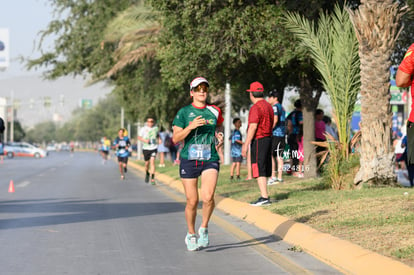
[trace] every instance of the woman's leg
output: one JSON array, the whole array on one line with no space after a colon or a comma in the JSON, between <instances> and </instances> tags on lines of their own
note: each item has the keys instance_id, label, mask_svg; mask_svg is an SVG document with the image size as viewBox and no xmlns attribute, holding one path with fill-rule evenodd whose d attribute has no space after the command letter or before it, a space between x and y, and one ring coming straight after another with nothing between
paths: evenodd
<instances>
[{"instance_id":1,"label":"woman's leg","mask_svg":"<svg viewBox=\"0 0 414 275\"><path fill-rule=\"evenodd\" d=\"M210 218L215 206L214 196L217 183L218 175L218 171L215 169L209 169L202 172L201 179L201 198L203 203L202 210L202 220L201 227L207 228Z\"/></svg>"},{"instance_id":2,"label":"woman's leg","mask_svg":"<svg viewBox=\"0 0 414 275\"><path fill-rule=\"evenodd\" d=\"M165 153L164 152L160 152L160 164L161 166L165 164L164 161L165 163Z\"/></svg>"},{"instance_id":3,"label":"woman's leg","mask_svg":"<svg viewBox=\"0 0 414 275\"><path fill-rule=\"evenodd\" d=\"M187 221L188 233L191 234L195 234L195 223L197 211L198 201L198 191L197 186L198 178L193 178L195 179L182 179L182 182L184 187L186 199L185 215L186 223Z\"/></svg>"}]
</instances>

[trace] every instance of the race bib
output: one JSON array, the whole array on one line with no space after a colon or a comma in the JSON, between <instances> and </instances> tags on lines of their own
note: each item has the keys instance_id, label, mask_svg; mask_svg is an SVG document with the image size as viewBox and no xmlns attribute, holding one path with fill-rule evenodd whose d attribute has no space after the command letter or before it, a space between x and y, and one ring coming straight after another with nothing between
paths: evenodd
<instances>
[{"instance_id":1,"label":"race bib","mask_svg":"<svg viewBox=\"0 0 414 275\"><path fill-rule=\"evenodd\" d=\"M189 160L209 160L211 157L211 145L209 144L191 144L189 147L188 156Z\"/></svg>"},{"instance_id":2,"label":"race bib","mask_svg":"<svg viewBox=\"0 0 414 275\"><path fill-rule=\"evenodd\" d=\"M120 149L119 152L119 154L123 154L127 151L124 149Z\"/></svg>"}]
</instances>

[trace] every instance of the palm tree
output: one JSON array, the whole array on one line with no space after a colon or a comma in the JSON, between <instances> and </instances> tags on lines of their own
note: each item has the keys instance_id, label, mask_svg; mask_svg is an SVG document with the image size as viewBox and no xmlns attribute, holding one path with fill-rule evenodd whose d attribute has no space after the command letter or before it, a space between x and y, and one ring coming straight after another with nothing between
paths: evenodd
<instances>
[{"instance_id":1,"label":"palm tree","mask_svg":"<svg viewBox=\"0 0 414 275\"><path fill-rule=\"evenodd\" d=\"M340 152L342 159L347 159L348 155L348 146L350 137L349 124L360 87L359 70L358 44L353 27L348 14L345 10L336 5L331 16L321 12L317 27L313 23L296 13L287 13L286 27L299 39L300 43L310 54L318 71L322 78L321 82L329 97L333 106L333 116L338 128L340 147Z\"/></svg>"},{"instance_id":2,"label":"palm tree","mask_svg":"<svg viewBox=\"0 0 414 275\"><path fill-rule=\"evenodd\" d=\"M401 30L400 25L401 18L407 7L401 7L398 2L391 0L361 0L361 4L357 10L353 11L348 9L359 43L359 55L361 63L361 92L361 145L360 168L354 180L356 184L363 182L379 185L384 184L396 184L396 179L393 169L393 158L394 154L391 145L391 116L389 82L390 77L391 55L397 38Z\"/></svg>"},{"instance_id":3,"label":"palm tree","mask_svg":"<svg viewBox=\"0 0 414 275\"><path fill-rule=\"evenodd\" d=\"M157 40L159 32L161 29L160 17L158 13L142 4L132 6L123 12L112 21L108 25L104 35L105 39L101 44L101 47L105 47L105 43L117 43L117 47L113 54L113 57L116 63L104 76L109 78L120 71L128 65L135 63L145 58L151 59L156 56L158 45Z\"/></svg>"}]
</instances>

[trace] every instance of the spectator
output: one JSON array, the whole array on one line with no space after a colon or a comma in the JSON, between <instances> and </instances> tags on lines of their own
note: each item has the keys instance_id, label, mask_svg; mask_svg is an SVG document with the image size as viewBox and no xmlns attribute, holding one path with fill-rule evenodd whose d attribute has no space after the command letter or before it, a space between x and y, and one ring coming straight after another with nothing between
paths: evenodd
<instances>
[{"instance_id":1,"label":"spectator","mask_svg":"<svg viewBox=\"0 0 414 275\"><path fill-rule=\"evenodd\" d=\"M414 92L413 94L414 84L413 78L414 72L414 42L408 49L401 63L398 68L395 79L397 87L403 87L403 88L411 86L411 99L414 99ZM407 123L406 137L407 143L406 149L407 155L407 161L406 166L409 171L409 166L414 165L414 110L412 107L411 109ZM411 185L412 187L412 181L410 181ZM410 100L413 102L414 105L414 100Z\"/></svg>"},{"instance_id":2,"label":"spectator","mask_svg":"<svg viewBox=\"0 0 414 275\"><path fill-rule=\"evenodd\" d=\"M165 167L165 155L169 153L170 152L171 140L170 134L162 127L161 126L159 134L160 142L158 146L158 151L160 159L160 163L159 163L158 167Z\"/></svg>"},{"instance_id":3,"label":"spectator","mask_svg":"<svg viewBox=\"0 0 414 275\"><path fill-rule=\"evenodd\" d=\"M326 130L326 126L324 121L323 120L324 114L323 110L319 109L316 109L315 114L315 140L319 142L327 141L326 140L325 134ZM322 165L321 164L322 159L320 154L317 153L319 153L326 150L325 147L320 146L316 145L316 156L318 165ZM321 172L320 168L318 172Z\"/></svg>"},{"instance_id":4,"label":"spectator","mask_svg":"<svg viewBox=\"0 0 414 275\"><path fill-rule=\"evenodd\" d=\"M279 182L283 182L282 176L284 163L283 156L285 145L285 138L286 134L285 127L285 111L279 99L283 96L276 90L270 92L267 101L272 105L274 114L273 130L272 135L272 175L266 184L270 185L275 184ZM276 175L276 170L277 172L277 178Z\"/></svg>"},{"instance_id":5,"label":"spectator","mask_svg":"<svg viewBox=\"0 0 414 275\"><path fill-rule=\"evenodd\" d=\"M264 90L262 84L258 82L252 82L248 91L253 105L249 110L248 127L246 140L242 148L242 156L246 157L249 145L251 153L252 175L257 181L260 191L260 197L251 205L258 206L267 205L271 204L267 189L267 177L271 177L272 169L271 154L272 137L273 119L274 115L272 106L264 99Z\"/></svg>"},{"instance_id":6,"label":"spectator","mask_svg":"<svg viewBox=\"0 0 414 275\"><path fill-rule=\"evenodd\" d=\"M397 161L404 161L408 171L408 177L410 184L411 189L414 185L414 164L410 163L409 160L408 155L409 149L408 138L406 135L402 140L402 147L405 148L404 152L402 155Z\"/></svg>"},{"instance_id":7,"label":"spectator","mask_svg":"<svg viewBox=\"0 0 414 275\"><path fill-rule=\"evenodd\" d=\"M297 134L298 152L297 156L298 160L298 169L292 174L297 177L302 178L304 177L303 169L304 155L303 136L303 125L300 125L300 129L298 135Z\"/></svg>"},{"instance_id":8,"label":"spectator","mask_svg":"<svg viewBox=\"0 0 414 275\"><path fill-rule=\"evenodd\" d=\"M318 141L325 141L326 139L325 134L326 130L326 126L324 120L323 122L324 115L324 111L321 109L317 109L315 112L315 140Z\"/></svg>"},{"instance_id":9,"label":"spectator","mask_svg":"<svg viewBox=\"0 0 414 275\"><path fill-rule=\"evenodd\" d=\"M395 155L395 160L396 158L395 165L395 171L397 171L400 169L405 169L404 160L403 156L405 149L402 144L402 133L400 132L399 131L396 138L393 142L393 144ZM401 164L401 168L400 166Z\"/></svg>"},{"instance_id":10,"label":"spectator","mask_svg":"<svg viewBox=\"0 0 414 275\"><path fill-rule=\"evenodd\" d=\"M288 142L290 150L290 166L286 173L290 174L294 171L298 170L299 159L297 158L298 154L298 140L297 136L300 130L300 125L303 125L303 120L302 105L300 99L297 99L294 104L295 110L290 113L286 119L287 123Z\"/></svg>"},{"instance_id":11,"label":"spectator","mask_svg":"<svg viewBox=\"0 0 414 275\"><path fill-rule=\"evenodd\" d=\"M240 128L242 124L240 118L234 118L233 120L233 124L235 128L232 133L230 138L231 142L231 150L232 164L230 172L230 180L233 180L234 174L234 170L237 170L236 171L237 180L240 180L240 168L242 160L242 157L241 152L243 143L242 139L242 135L240 131Z\"/></svg>"},{"instance_id":12,"label":"spectator","mask_svg":"<svg viewBox=\"0 0 414 275\"><path fill-rule=\"evenodd\" d=\"M326 133L330 135L336 140L340 139L338 137L337 131L332 127L332 121L330 117L325 115L323 118L323 120L325 123L325 127Z\"/></svg>"}]
</instances>

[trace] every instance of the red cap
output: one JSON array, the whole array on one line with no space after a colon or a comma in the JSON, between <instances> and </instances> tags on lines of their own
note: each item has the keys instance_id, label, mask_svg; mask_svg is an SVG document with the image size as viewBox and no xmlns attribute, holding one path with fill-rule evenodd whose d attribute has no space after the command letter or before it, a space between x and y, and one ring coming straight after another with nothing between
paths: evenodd
<instances>
[{"instance_id":1,"label":"red cap","mask_svg":"<svg viewBox=\"0 0 414 275\"><path fill-rule=\"evenodd\" d=\"M245 91L252 92L263 92L264 90L263 85L259 82L256 81L256 82L251 83L250 85L250 89L249 89Z\"/></svg>"}]
</instances>

